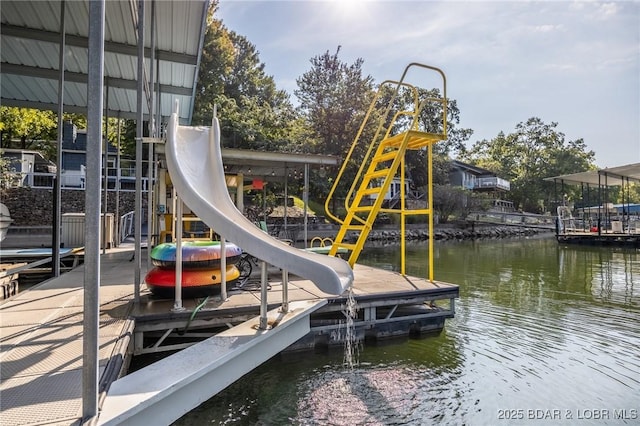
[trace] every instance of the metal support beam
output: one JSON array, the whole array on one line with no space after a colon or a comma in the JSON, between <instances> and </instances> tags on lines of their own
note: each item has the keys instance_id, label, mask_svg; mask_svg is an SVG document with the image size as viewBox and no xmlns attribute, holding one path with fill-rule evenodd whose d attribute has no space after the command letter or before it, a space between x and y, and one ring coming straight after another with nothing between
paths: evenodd
<instances>
[{"instance_id":1,"label":"metal support beam","mask_svg":"<svg viewBox=\"0 0 640 426\"><path fill-rule=\"evenodd\" d=\"M109 86L107 81L105 89L105 100L104 123L104 146L103 169L104 174L103 179L103 197L104 197L102 209L103 213L102 228L101 226L102 253L106 255L107 238L106 234L107 228L108 198L108 148L109 144L108 139L108 121L109 117L107 112L109 103ZM114 220L118 220L116 217Z\"/></svg>"},{"instance_id":2,"label":"metal support beam","mask_svg":"<svg viewBox=\"0 0 640 426\"><path fill-rule=\"evenodd\" d=\"M286 269L282 269L282 299L281 312L285 313L289 311L288 288L288 272Z\"/></svg>"},{"instance_id":3,"label":"metal support beam","mask_svg":"<svg viewBox=\"0 0 640 426\"><path fill-rule=\"evenodd\" d=\"M7 74L18 75L25 75L52 80L57 80L58 73L56 70L2 62L2 72ZM113 88L120 89L135 90L139 81L120 78L109 77L104 79L109 81L109 85ZM183 87L160 84L162 92L176 95L191 96L193 89L189 87ZM85 84L88 78L86 74L67 71L65 73L65 79L70 82Z\"/></svg>"},{"instance_id":4,"label":"metal support beam","mask_svg":"<svg viewBox=\"0 0 640 426\"><path fill-rule=\"evenodd\" d=\"M87 99L93 100L89 103L87 122L87 151L86 156L87 164L85 198L85 249L84 298L82 398L82 416L85 422L98 414L99 352L98 330L99 326L99 296L100 274L99 234L100 218L100 174L102 130L103 83L105 0L90 0L89 5L89 24L88 73Z\"/></svg>"},{"instance_id":5,"label":"metal support beam","mask_svg":"<svg viewBox=\"0 0 640 426\"><path fill-rule=\"evenodd\" d=\"M220 284L221 294L221 300L223 301L227 299L227 289L226 285L227 281L227 276L226 272L227 268L226 255L226 241L224 237L220 235L220 262L221 280Z\"/></svg>"},{"instance_id":6,"label":"metal support beam","mask_svg":"<svg viewBox=\"0 0 640 426\"><path fill-rule=\"evenodd\" d=\"M138 78L137 89L137 104L136 109L138 114L136 132L136 155L135 166L136 172L135 195L135 223L134 227L135 241L135 253L134 301L137 305L140 301L141 269L142 262L141 255L141 240L142 236L141 232L142 214L142 155L143 119L144 81L144 0L138 0L138 17L137 22L138 28L138 59L137 74Z\"/></svg>"},{"instance_id":7,"label":"metal support beam","mask_svg":"<svg viewBox=\"0 0 640 426\"><path fill-rule=\"evenodd\" d=\"M55 199L53 203L55 207L53 214L54 216L52 234L52 275L57 278L60 274L60 240L61 218L61 189L62 157L63 129L64 123L63 119L64 105L64 80L65 58L65 34L66 30L65 23L65 12L66 2L63 0L60 5L60 20L59 53L58 102L58 117L57 124L58 128L57 147L56 174L56 184L54 188L55 193L53 195Z\"/></svg>"},{"instance_id":8,"label":"metal support beam","mask_svg":"<svg viewBox=\"0 0 640 426\"><path fill-rule=\"evenodd\" d=\"M182 300L182 257L182 244L183 222L183 203L178 194L174 191L176 203L176 208L174 213L175 227L174 225L175 232L174 236L176 247L175 287L175 292L174 305L171 311L178 312L185 310Z\"/></svg>"},{"instance_id":9,"label":"metal support beam","mask_svg":"<svg viewBox=\"0 0 640 426\"><path fill-rule=\"evenodd\" d=\"M304 187L303 191L304 213L304 248L308 247L307 243L308 237L308 210L309 188L309 164L305 162L304 167Z\"/></svg>"},{"instance_id":10,"label":"metal support beam","mask_svg":"<svg viewBox=\"0 0 640 426\"><path fill-rule=\"evenodd\" d=\"M55 43L59 42L58 34L55 32L6 24L2 23L1 32L4 37L12 37ZM197 56L182 53L159 50L155 52L159 60L191 65L198 65ZM133 56L138 55L138 50L136 45L132 45L110 41L104 43L104 52ZM88 39L77 35L67 35L67 46L86 48L88 45ZM151 48L145 48L145 56L151 56Z\"/></svg>"},{"instance_id":11,"label":"metal support beam","mask_svg":"<svg viewBox=\"0 0 640 426\"><path fill-rule=\"evenodd\" d=\"M149 129L149 137L153 138L157 137L154 113L155 103L154 96L155 92L154 88L155 54L156 41L155 26L156 22L155 9L156 4L155 0L151 0L151 57L149 63L149 119L148 123ZM154 162L154 143L149 143L148 148L147 197L147 244L148 250L151 250L153 241L151 236L156 233L155 231L153 218L155 205L154 198L153 170ZM147 256L147 270L152 269L150 251Z\"/></svg>"},{"instance_id":12,"label":"metal support beam","mask_svg":"<svg viewBox=\"0 0 640 426\"><path fill-rule=\"evenodd\" d=\"M266 330L269 328L267 316L267 311L268 301L267 303L268 287L267 264L265 261L261 261L261 292L260 307L259 328L262 330Z\"/></svg>"}]
</instances>

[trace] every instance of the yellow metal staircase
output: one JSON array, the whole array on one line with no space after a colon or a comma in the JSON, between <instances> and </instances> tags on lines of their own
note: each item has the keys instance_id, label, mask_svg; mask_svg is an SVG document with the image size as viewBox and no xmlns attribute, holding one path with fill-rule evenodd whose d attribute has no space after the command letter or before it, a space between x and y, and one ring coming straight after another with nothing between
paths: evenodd
<instances>
[{"instance_id":1,"label":"yellow metal staircase","mask_svg":"<svg viewBox=\"0 0 640 426\"><path fill-rule=\"evenodd\" d=\"M404 237L405 215L418 214L429 215L429 236L433 235L431 172L432 153L431 148L433 144L446 138L446 124L447 108L445 75L440 69L412 62L405 70L400 81L386 81L382 83L369 109L340 170L325 203L325 208L329 217L341 224L329 254L335 256L340 248L349 250L348 262L353 266L363 248L367 238L379 213L396 213L401 215L401 233ZM408 150L426 149L428 161L427 171L429 183L427 208L419 210L407 210L405 205L404 190L401 189L401 200L399 209L383 209L383 203L394 179L399 173L401 184L400 188L405 188L405 156ZM420 71L437 72L442 78L442 97L425 96L428 91L406 81L408 71L414 67ZM345 215L343 219L332 213L330 207L337 188L346 177L348 165L358 162L360 166L345 198ZM439 107L440 118L434 129L425 129L424 109L428 105L432 106L435 102ZM355 159L354 155L365 142L369 146L363 159ZM363 142L364 136L375 124L373 120L377 120L377 126L373 138ZM412 109L396 111L398 105L405 105L405 99L411 99ZM404 275L404 238L402 238L402 272ZM429 279L434 280L431 267ZM353 235L357 236L353 242Z\"/></svg>"}]
</instances>

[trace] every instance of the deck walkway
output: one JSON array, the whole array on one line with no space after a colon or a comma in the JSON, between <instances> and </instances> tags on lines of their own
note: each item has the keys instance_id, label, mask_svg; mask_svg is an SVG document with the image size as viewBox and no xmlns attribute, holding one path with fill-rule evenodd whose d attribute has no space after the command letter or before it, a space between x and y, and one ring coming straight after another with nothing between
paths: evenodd
<instances>
[{"instance_id":1,"label":"deck walkway","mask_svg":"<svg viewBox=\"0 0 640 426\"><path fill-rule=\"evenodd\" d=\"M0 413L2 426L36 424L78 424L82 410L82 349L84 281L84 266L80 267L21 293L0 305ZM118 373L122 365L124 354L133 331L133 321L128 319L133 297L133 277L134 263L130 262L132 251L115 251L101 256L101 270L99 343L100 387L104 386L108 377Z\"/></svg>"}]
</instances>

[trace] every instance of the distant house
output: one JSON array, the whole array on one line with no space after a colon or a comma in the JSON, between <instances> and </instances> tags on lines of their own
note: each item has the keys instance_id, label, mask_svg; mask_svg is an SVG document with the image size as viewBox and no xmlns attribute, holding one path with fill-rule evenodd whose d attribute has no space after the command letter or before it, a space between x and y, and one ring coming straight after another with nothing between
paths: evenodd
<instances>
[{"instance_id":1,"label":"distant house","mask_svg":"<svg viewBox=\"0 0 640 426\"><path fill-rule=\"evenodd\" d=\"M456 160L451 161L451 169L449 175L450 183L455 186L461 186L466 189L479 192L500 192L504 193L510 191L510 182L506 180L496 176L496 174L488 170Z\"/></svg>"},{"instance_id":2,"label":"distant house","mask_svg":"<svg viewBox=\"0 0 640 426\"><path fill-rule=\"evenodd\" d=\"M2 157L10 160L9 166L12 170L10 186L21 186L39 188L52 188L57 165L47 160L38 151L14 149L2 149ZM84 189L85 184L87 153L87 135L86 130L78 130L72 122L65 122L63 126L63 136L61 158L60 184L62 188L71 189ZM135 190L135 161L128 159L119 159L116 147L108 143L107 148L107 161L108 189L113 191L116 187L116 181L119 181L119 189L126 191ZM142 187L146 189L146 167L143 167Z\"/></svg>"},{"instance_id":3,"label":"distant house","mask_svg":"<svg viewBox=\"0 0 640 426\"><path fill-rule=\"evenodd\" d=\"M490 194L494 200L493 207L498 210L505 211L513 210L513 202L502 200L510 189L510 183L509 181L499 177L494 173L486 169L465 163L454 159L451 163L451 168L449 174L449 180L452 186L460 186L470 191L486 193Z\"/></svg>"},{"instance_id":4,"label":"distant house","mask_svg":"<svg viewBox=\"0 0 640 426\"><path fill-rule=\"evenodd\" d=\"M62 161L61 182L64 187L71 187L84 188L85 180L85 175L87 144L87 135L86 130L78 130L74 124L70 122L65 122L63 126ZM107 158L107 167L115 174L117 159L117 148L108 143L107 148L108 153Z\"/></svg>"},{"instance_id":5,"label":"distant house","mask_svg":"<svg viewBox=\"0 0 640 426\"><path fill-rule=\"evenodd\" d=\"M30 187L47 186L52 184L51 174L56 172L56 166L53 162L46 160L39 151L30 150L3 148L1 150L1 156L8 161L8 165L12 172L12 179L8 186L26 186Z\"/></svg>"}]
</instances>

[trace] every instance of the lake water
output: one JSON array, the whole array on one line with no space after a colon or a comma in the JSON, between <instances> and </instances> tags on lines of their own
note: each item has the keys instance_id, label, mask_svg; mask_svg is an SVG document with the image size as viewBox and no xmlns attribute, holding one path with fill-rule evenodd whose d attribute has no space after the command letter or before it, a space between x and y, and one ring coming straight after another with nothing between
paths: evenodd
<instances>
[{"instance_id":1,"label":"lake water","mask_svg":"<svg viewBox=\"0 0 640 426\"><path fill-rule=\"evenodd\" d=\"M447 321L444 331L438 336L361 348L358 362L353 369L344 368L343 353L308 354L298 359L272 359L178 421L178 425L230 424L237 425L473 425L640 424L640 250L560 246L553 238L452 242L436 242L435 279L460 284L460 298L456 304L456 318ZM367 247L359 263L397 269L399 263L398 246ZM426 266L422 265L427 250L425 243L408 246L407 274L426 277Z\"/></svg>"}]
</instances>

